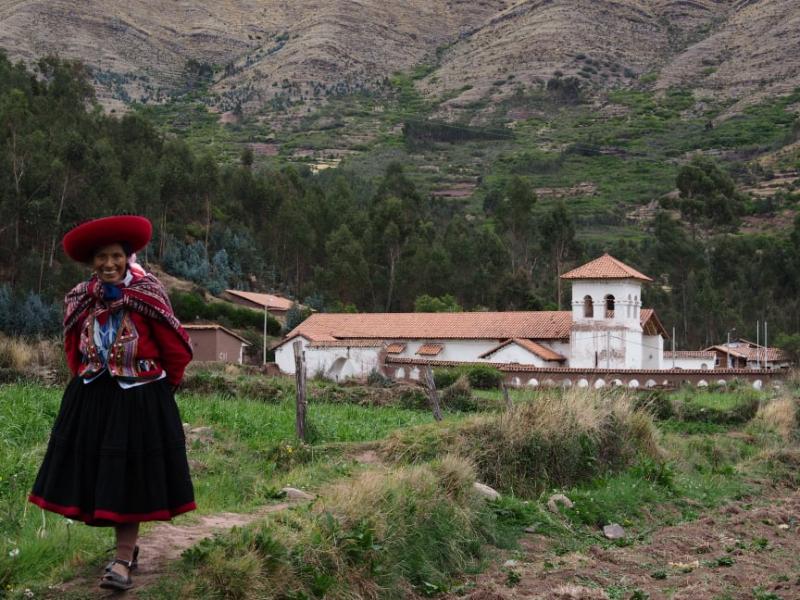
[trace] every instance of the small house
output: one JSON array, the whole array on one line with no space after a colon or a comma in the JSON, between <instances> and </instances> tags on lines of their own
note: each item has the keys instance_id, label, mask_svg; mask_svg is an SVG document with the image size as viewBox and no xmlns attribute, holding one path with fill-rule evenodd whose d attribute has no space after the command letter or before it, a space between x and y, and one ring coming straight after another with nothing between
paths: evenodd
<instances>
[{"instance_id":1,"label":"small house","mask_svg":"<svg viewBox=\"0 0 800 600\"><path fill-rule=\"evenodd\" d=\"M268 313L283 325L286 323L286 316L288 312L293 306L294 302L287 298L273 294L259 293L228 289L222 295L223 298L236 304L256 310L262 311L266 308Z\"/></svg>"},{"instance_id":2,"label":"small house","mask_svg":"<svg viewBox=\"0 0 800 600\"><path fill-rule=\"evenodd\" d=\"M251 345L246 339L218 324L193 324L183 324L189 334L194 355L194 360L199 361L236 363L242 364L244 356L244 348Z\"/></svg>"}]
</instances>

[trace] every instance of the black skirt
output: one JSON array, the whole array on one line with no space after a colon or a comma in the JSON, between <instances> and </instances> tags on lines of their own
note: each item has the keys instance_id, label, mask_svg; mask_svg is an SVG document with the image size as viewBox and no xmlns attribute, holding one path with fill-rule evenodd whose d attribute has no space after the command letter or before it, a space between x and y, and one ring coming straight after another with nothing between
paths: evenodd
<instances>
[{"instance_id":1,"label":"black skirt","mask_svg":"<svg viewBox=\"0 0 800 600\"><path fill-rule=\"evenodd\" d=\"M170 386L165 379L124 390L105 372L88 385L78 376L67 387L51 435L46 453L29 498L31 502L47 510L96 526L167 519L196 508L187 459L181 419Z\"/></svg>"}]
</instances>

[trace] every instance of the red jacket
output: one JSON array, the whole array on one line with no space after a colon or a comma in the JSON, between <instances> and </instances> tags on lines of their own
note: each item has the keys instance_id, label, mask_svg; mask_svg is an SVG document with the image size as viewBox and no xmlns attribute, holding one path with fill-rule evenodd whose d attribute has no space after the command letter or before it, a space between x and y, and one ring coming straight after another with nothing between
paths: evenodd
<instances>
[{"instance_id":1,"label":"red jacket","mask_svg":"<svg viewBox=\"0 0 800 600\"><path fill-rule=\"evenodd\" d=\"M164 371L170 384L177 385L181 382L186 367L191 360L192 356L185 343L171 326L162 321L142 315L134 311L126 311L126 316L122 321L117 337L109 352L108 366L112 376L125 377L142 380L159 378ZM65 349L68 365L73 375L84 375L91 377L105 367L97 355L93 339L94 319L90 313L82 322L68 331L65 336Z\"/></svg>"}]
</instances>

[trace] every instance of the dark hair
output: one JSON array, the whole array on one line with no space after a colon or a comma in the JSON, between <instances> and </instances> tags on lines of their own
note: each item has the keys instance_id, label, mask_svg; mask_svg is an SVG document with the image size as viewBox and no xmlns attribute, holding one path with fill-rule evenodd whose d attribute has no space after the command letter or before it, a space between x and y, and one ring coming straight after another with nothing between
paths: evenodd
<instances>
[{"instance_id":1,"label":"dark hair","mask_svg":"<svg viewBox=\"0 0 800 600\"><path fill-rule=\"evenodd\" d=\"M131 244L125 241L119 241L117 242L111 242L97 247L93 249L91 255L93 259L100 249L115 243L119 244L122 248L124 253L129 258L133 255L133 250Z\"/></svg>"}]
</instances>

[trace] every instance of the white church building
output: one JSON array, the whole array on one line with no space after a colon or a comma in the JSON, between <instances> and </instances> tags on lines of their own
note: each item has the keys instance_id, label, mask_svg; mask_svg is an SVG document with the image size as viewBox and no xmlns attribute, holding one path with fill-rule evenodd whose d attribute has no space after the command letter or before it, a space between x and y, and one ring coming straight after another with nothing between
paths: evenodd
<instances>
[{"instance_id":1,"label":"white church building","mask_svg":"<svg viewBox=\"0 0 800 600\"><path fill-rule=\"evenodd\" d=\"M669 336L653 309L641 307L642 285L653 280L610 255L606 254L563 275L562 279L572 283L571 311L516 311L510 312L314 314L289 333L275 349L275 360L282 373L295 373L294 342L299 340L305 353L307 373L336 380L366 376L374 370L380 370L386 359L415 359L414 363L444 364L461 363L516 364L531 368L613 369L618 370L713 369L715 357L712 352L678 352L665 354L664 345Z\"/></svg>"}]
</instances>

